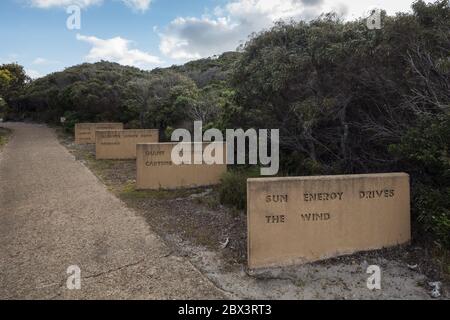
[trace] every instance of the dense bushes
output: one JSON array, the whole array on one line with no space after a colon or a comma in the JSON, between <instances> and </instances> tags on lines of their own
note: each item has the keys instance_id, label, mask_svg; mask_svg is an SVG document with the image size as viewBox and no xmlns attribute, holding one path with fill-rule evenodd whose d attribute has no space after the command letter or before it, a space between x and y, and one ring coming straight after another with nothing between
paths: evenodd
<instances>
[{"instance_id":1,"label":"dense bushes","mask_svg":"<svg viewBox=\"0 0 450 320\"><path fill-rule=\"evenodd\" d=\"M75 125L80 122L79 118L76 112L68 111L64 113L65 122L63 123L62 124L63 129L68 133L74 134Z\"/></svg>"},{"instance_id":2,"label":"dense bushes","mask_svg":"<svg viewBox=\"0 0 450 320\"><path fill-rule=\"evenodd\" d=\"M25 86L30 80L27 76L23 67L19 65L14 63L4 64L0 66L0 118L8 119L12 114L12 107L17 107L17 102L18 98L22 93Z\"/></svg>"},{"instance_id":3,"label":"dense bushes","mask_svg":"<svg viewBox=\"0 0 450 320\"><path fill-rule=\"evenodd\" d=\"M259 176L259 168L237 168L234 170L229 171L223 175L221 180L221 184L219 188L219 195L221 203L234 208L241 210L246 209L247 205L247 178L255 178Z\"/></svg>"},{"instance_id":4,"label":"dense bushes","mask_svg":"<svg viewBox=\"0 0 450 320\"><path fill-rule=\"evenodd\" d=\"M227 94L229 90L226 80L231 72L231 67L240 54L227 53L215 59L205 59L190 63L183 67L173 67L165 69L156 69L150 72L105 61L93 64L78 65L33 81L16 96L17 105L15 111L39 121L58 123L60 118L67 113L75 115L78 120L87 122L102 121L115 121L124 122L129 127L159 128L163 133L168 126L174 127L185 121L197 120L197 116L208 122L216 121L220 113L219 108L232 98Z\"/></svg>"},{"instance_id":5,"label":"dense bushes","mask_svg":"<svg viewBox=\"0 0 450 320\"><path fill-rule=\"evenodd\" d=\"M28 85L18 99L19 108L29 116L39 121L59 123L60 117L67 113L75 115L78 120L90 122L97 121L117 121L128 122L137 116L127 108L124 99L126 84L133 79L145 77L145 72L135 68L121 66L115 63L101 62L96 64L84 64L69 68L62 72L54 73L34 81Z\"/></svg>"},{"instance_id":6,"label":"dense bushes","mask_svg":"<svg viewBox=\"0 0 450 320\"><path fill-rule=\"evenodd\" d=\"M344 23L331 14L309 23L282 23L250 40L246 45L233 77L233 84L236 90L236 99L240 108L231 119L231 125L262 128L280 128L281 146L286 155L299 155L328 171L350 172L362 172L391 170L393 163L386 146L399 142L404 132L419 119L423 111L439 113L443 110L433 110L426 100L432 100L437 92L441 109L448 101L448 70L434 68L440 63L448 60L450 45L448 40L450 27L449 7L445 0L435 5L426 6L422 3L415 4L413 15L407 14L385 18L382 30L368 30L364 21ZM434 84L433 88L421 88L425 84ZM418 100L421 96L424 100L422 105ZM294 161L293 171L298 170Z\"/></svg>"},{"instance_id":7,"label":"dense bushes","mask_svg":"<svg viewBox=\"0 0 450 320\"><path fill-rule=\"evenodd\" d=\"M434 116L428 115L422 117L418 125L408 130L398 144L391 146L391 150L398 158L398 167L410 173L413 177L412 194L413 212L416 218L416 230L422 236L434 235L435 240L446 247L450 247L450 117L444 114Z\"/></svg>"},{"instance_id":8,"label":"dense bushes","mask_svg":"<svg viewBox=\"0 0 450 320\"><path fill-rule=\"evenodd\" d=\"M1 97L0 98L0 119L4 119L5 118L7 114L9 109L7 104L5 100Z\"/></svg>"}]
</instances>

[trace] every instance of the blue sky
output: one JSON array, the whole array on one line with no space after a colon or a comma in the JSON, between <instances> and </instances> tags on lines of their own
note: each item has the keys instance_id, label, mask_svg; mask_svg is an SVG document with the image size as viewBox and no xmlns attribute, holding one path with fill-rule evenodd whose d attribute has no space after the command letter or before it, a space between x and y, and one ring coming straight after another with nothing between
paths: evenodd
<instances>
[{"instance_id":1,"label":"blue sky","mask_svg":"<svg viewBox=\"0 0 450 320\"><path fill-rule=\"evenodd\" d=\"M239 44L246 40L249 34L270 27L274 21L281 19L309 20L324 12L335 11L347 19L363 16L373 7L383 8L390 14L400 11L408 11L412 0L234 0L39 0L1 0L0 5L0 63L17 62L24 65L29 75L34 78L84 62L94 62L103 59L146 69L183 63L187 61L236 49ZM77 30L69 30L65 24L70 15L66 11L67 7L74 4L81 8L81 28Z\"/></svg>"}]
</instances>

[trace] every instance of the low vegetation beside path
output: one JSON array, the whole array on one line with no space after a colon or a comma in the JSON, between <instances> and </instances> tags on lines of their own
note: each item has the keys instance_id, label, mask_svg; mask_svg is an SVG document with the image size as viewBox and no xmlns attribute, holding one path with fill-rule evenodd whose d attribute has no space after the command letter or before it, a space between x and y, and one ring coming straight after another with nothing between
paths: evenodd
<instances>
[{"instance_id":1,"label":"low vegetation beside path","mask_svg":"<svg viewBox=\"0 0 450 320\"><path fill-rule=\"evenodd\" d=\"M8 141L9 137L11 133L12 132L8 129L1 127L0 128L0 150L5 146Z\"/></svg>"}]
</instances>

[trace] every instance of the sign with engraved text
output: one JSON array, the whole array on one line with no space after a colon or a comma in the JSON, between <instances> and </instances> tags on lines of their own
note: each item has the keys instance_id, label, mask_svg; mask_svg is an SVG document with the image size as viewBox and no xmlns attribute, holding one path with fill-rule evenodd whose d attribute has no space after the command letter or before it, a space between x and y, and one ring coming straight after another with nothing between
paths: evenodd
<instances>
[{"instance_id":1,"label":"sign with engraved text","mask_svg":"<svg viewBox=\"0 0 450 320\"><path fill-rule=\"evenodd\" d=\"M383 174L301 177L248 179L248 263L250 268L281 266L315 261L356 252L377 249L407 243L411 240L410 221L410 198L409 175L402 173Z\"/></svg>"},{"instance_id":2,"label":"sign with engraved text","mask_svg":"<svg viewBox=\"0 0 450 320\"><path fill-rule=\"evenodd\" d=\"M136 159L136 147L138 143L155 143L159 141L159 130L155 129L133 129L131 130L116 130L96 131L96 159L100 160L117 159L121 160L128 159Z\"/></svg>"},{"instance_id":3,"label":"sign with engraved text","mask_svg":"<svg viewBox=\"0 0 450 320\"><path fill-rule=\"evenodd\" d=\"M187 156L192 160L190 164L175 164L172 160L172 151L175 146L184 144L172 143L153 143L149 144L137 144L137 189L173 189L185 187L196 187L214 185L219 183L223 173L227 171L226 158L226 148L223 143L201 144L198 155L192 143L191 152ZM214 157L217 150L221 150L216 155L222 159L221 164L207 164L202 159L199 164L195 164L194 157L198 156L201 160L203 155L211 154Z\"/></svg>"},{"instance_id":4,"label":"sign with engraved text","mask_svg":"<svg viewBox=\"0 0 450 320\"><path fill-rule=\"evenodd\" d=\"M95 144L95 134L97 130L123 130L124 126L122 123L76 123L75 126L75 143L80 145L83 144Z\"/></svg>"}]
</instances>

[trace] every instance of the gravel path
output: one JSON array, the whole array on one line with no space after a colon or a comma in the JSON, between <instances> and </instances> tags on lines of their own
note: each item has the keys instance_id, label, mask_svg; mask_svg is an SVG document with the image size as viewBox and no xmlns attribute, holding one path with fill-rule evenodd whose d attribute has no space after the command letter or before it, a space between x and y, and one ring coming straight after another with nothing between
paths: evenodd
<instances>
[{"instance_id":1,"label":"gravel path","mask_svg":"<svg viewBox=\"0 0 450 320\"><path fill-rule=\"evenodd\" d=\"M172 255L168 247L148 227L143 218L139 217L106 189L88 169L74 159L64 147L59 144L52 130L44 126L32 124L8 123L1 125L14 131L9 143L0 154L0 299L177 299L224 298L223 294L186 259ZM67 268L72 265L79 265L82 277L81 290L67 290Z\"/></svg>"}]
</instances>

